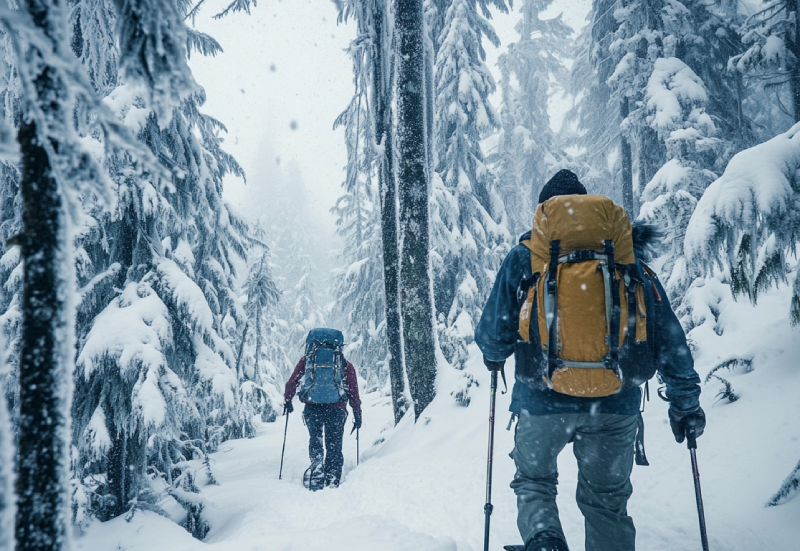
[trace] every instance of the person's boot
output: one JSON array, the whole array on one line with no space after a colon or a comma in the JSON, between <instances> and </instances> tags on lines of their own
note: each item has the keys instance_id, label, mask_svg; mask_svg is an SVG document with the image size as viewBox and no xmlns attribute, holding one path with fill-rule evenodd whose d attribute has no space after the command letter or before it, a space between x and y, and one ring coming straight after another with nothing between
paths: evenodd
<instances>
[{"instance_id":1,"label":"person's boot","mask_svg":"<svg viewBox=\"0 0 800 551\"><path fill-rule=\"evenodd\" d=\"M304 477L304 484L310 491L315 491L323 489L325 485L325 480L324 471L322 463L314 463L308 468Z\"/></svg>"},{"instance_id":2,"label":"person's boot","mask_svg":"<svg viewBox=\"0 0 800 551\"><path fill-rule=\"evenodd\" d=\"M537 537L526 544L524 551L569 551L566 543L561 538L551 537L539 538Z\"/></svg>"}]
</instances>

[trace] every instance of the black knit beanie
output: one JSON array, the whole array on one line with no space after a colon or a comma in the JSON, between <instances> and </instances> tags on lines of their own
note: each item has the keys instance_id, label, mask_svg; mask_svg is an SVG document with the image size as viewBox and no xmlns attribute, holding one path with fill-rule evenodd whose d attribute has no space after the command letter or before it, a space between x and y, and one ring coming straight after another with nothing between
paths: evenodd
<instances>
[{"instance_id":1,"label":"black knit beanie","mask_svg":"<svg viewBox=\"0 0 800 551\"><path fill-rule=\"evenodd\" d=\"M539 204L553 197L563 195L586 195L588 190L581 184L577 176L571 171L566 169L562 169L553 176L545 185L542 189L539 196Z\"/></svg>"}]
</instances>

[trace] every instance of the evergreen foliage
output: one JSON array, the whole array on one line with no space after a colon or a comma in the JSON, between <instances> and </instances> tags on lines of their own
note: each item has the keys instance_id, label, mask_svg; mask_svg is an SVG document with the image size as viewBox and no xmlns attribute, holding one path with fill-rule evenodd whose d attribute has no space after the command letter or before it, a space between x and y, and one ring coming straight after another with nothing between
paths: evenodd
<instances>
[{"instance_id":1,"label":"evergreen foliage","mask_svg":"<svg viewBox=\"0 0 800 551\"><path fill-rule=\"evenodd\" d=\"M381 222L376 184L376 177L381 169L381 155L376 146L374 111L371 105L370 88L373 84L374 63L380 63L372 47L374 29L369 27L376 10L384 9L381 3L360 2L354 5L349 3L343 13L344 18L350 14L347 10L362 10L355 15L360 33L348 50L353 63L355 92L348 108L340 115L335 124L344 126L347 151L346 179L342 184L343 193L331 211L336 216L337 232L344 240L344 248L341 255L345 267L335 274L334 279L336 300L333 307L333 313L347 337L346 356L359 370L367 382L366 389L373 390L381 388L389 381L388 362L388 348L386 344L386 308L383 277L384 265L380 229Z\"/></svg>"},{"instance_id":2,"label":"evergreen foliage","mask_svg":"<svg viewBox=\"0 0 800 551\"><path fill-rule=\"evenodd\" d=\"M800 461L785 480L779 489L768 502L766 506L776 506L787 502L791 499L797 496L800 491Z\"/></svg>"},{"instance_id":3,"label":"evergreen foliage","mask_svg":"<svg viewBox=\"0 0 800 551\"><path fill-rule=\"evenodd\" d=\"M733 296L746 296L755 304L760 293L774 285L787 282L786 255L795 253L800 229L800 212L797 208L797 170L800 165L800 125L795 125L791 130L763 143L741 152L734 156L721 177L710 185L699 201L688 225L685 242L685 250L688 264L703 274L709 274L717 266L729 271ZM789 314L792 324L800 323L800 288L795 280Z\"/></svg>"},{"instance_id":4,"label":"evergreen foliage","mask_svg":"<svg viewBox=\"0 0 800 551\"><path fill-rule=\"evenodd\" d=\"M75 398L73 402L73 521L82 526L93 516L103 519L140 509L155 510L160 497L151 485L158 477L174 489L189 459L202 457L226 438L255 435L253 419L274 420L278 393L277 368L266 361L275 324L277 290L268 267L262 261L245 283L246 300L241 302L237 273L251 250L266 250L221 198L224 175L244 176L237 162L221 149L223 124L199 111L205 97L186 64L190 51L214 56L221 48L211 37L186 27L184 19L193 18L201 4L81 0L69 12L70 46L56 66L65 69L62 89L71 93L62 104L78 106L69 124L57 128L52 117L38 127L60 141L54 162L64 183L83 182L63 195L73 223L77 276L76 327L78 346ZM4 50L2 87L4 121L20 125L20 98L33 91L24 87L36 65L23 56L24 42L37 32L23 14L1 12L1 23L27 32L2 35ZM2 329L10 344L8 358L13 368L3 375L4 393L15 410L22 318L20 249L13 247L3 252L0 273L7 292L2 295ZM0 187L3 241L21 233L20 173L13 160L3 154ZM94 161L95 155L104 157L102 168Z\"/></svg>"},{"instance_id":5,"label":"evergreen foliage","mask_svg":"<svg viewBox=\"0 0 800 551\"><path fill-rule=\"evenodd\" d=\"M603 194L622 204L622 158L630 155L630 146L620 133L620 106L612 101L612 89L608 82L616 66L615 58L610 51L618 25L615 15L616 0L595 0L588 16L589 22L577 37L573 50L574 61L569 75L569 90L575 101L565 118L565 124L562 133L565 144L578 149L577 159L584 165L573 170L591 193Z\"/></svg>"},{"instance_id":6,"label":"evergreen foliage","mask_svg":"<svg viewBox=\"0 0 800 551\"><path fill-rule=\"evenodd\" d=\"M434 293L438 324L439 342L445 356L452 365L462 369L467 356L466 345L471 342L473 331L510 237L504 224L505 212L502 201L495 191L494 177L486 164L480 143L482 136L498 128L500 120L487 97L496 90L495 82L484 62L483 36L499 46L499 40L486 18L489 10L484 2L477 4L468 0L453 0L445 14L435 66L435 125L436 174L433 178L433 198L436 203L432 222L433 240L432 261L434 273ZM505 10L504 2L498 4Z\"/></svg>"},{"instance_id":7,"label":"evergreen foliage","mask_svg":"<svg viewBox=\"0 0 800 551\"><path fill-rule=\"evenodd\" d=\"M774 88L788 85L790 105L783 107L793 118L794 122L800 121L800 38L797 34L800 5L797 0L764 0L763 6L745 20L740 28L742 44L748 49L730 58L729 68L758 77L766 87Z\"/></svg>"},{"instance_id":8,"label":"evergreen foliage","mask_svg":"<svg viewBox=\"0 0 800 551\"><path fill-rule=\"evenodd\" d=\"M498 167L497 190L505 205L514 206L508 209L508 225L512 235L519 235L529 230L541 187L563 162L565 155L559 146L559 141L551 129L548 111L548 99L560 89L565 89L568 74L564 62L570 55L572 29L563 22L560 16L544 20L539 15L552 4L552 0L527 0L521 5L522 19L517 23L516 30L520 37L519 41L508 45L508 51L500 56L499 65L501 72L501 130L496 161Z\"/></svg>"},{"instance_id":9,"label":"evergreen foliage","mask_svg":"<svg viewBox=\"0 0 800 551\"><path fill-rule=\"evenodd\" d=\"M717 177L715 173L703 169L705 156L714 154L719 141L713 138L716 129L706 110L708 94L702 81L686 64L676 58L660 58L655 61L645 92L646 121L666 146L667 161L647 184L642 194L641 220L661 226L672 238L668 244L662 270L667 281L667 290L674 300L679 300L691 282L691 274L687 271L683 257L683 243L688 223L698 201L706 187Z\"/></svg>"}]
</instances>

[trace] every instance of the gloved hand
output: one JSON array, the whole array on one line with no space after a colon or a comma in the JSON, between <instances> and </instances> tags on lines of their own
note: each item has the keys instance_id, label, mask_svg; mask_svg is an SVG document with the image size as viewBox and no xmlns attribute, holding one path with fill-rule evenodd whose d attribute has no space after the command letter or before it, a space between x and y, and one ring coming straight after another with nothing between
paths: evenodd
<instances>
[{"instance_id":1,"label":"gloved hand","mask_svg":"<svg viewBox=\"0 0 800 551\"><path fill-rule=\"evenodd\" d=\"M354 413L353 430L356 430L361 428L362 424L362 417L360 413Z\"/></svg>"},{"instance_id":2,"label":"gloved hand","mask_svg":"<svg viewBox=\"0 0 800 551\"><path fill-rule=\"evenodd\" d=\"M293 407L291 399L290 401L286 401L284 404L284 415L288 415L288 414L293 412Z\"/></svg>"},{"instance_id":3,"label":"gloved hand","mask_svg":"<svg viewBox=\"0 0 800 551\"><path fill-rule=\"evenodd\" d=\"M699 407L694 411L687 413L678 413L669 408L669 417L671 428L677 442L682 443L690 432L694 432L694 437L697 438L703 434L706 423L705 415L703 409Z\"/></svg>"},{"instance_id":4,"label":"gloved hand","mask_svg":"<svg viewBox=\"0 0 800 551\"><path fill-rule=\"evenodd\" d=\"M496 361L488 359L484 356L483 360L485 365L489 371L497 371L497 372L501 371L505 364L505 360L501 361Z\"/></svg>"}]
</instances>

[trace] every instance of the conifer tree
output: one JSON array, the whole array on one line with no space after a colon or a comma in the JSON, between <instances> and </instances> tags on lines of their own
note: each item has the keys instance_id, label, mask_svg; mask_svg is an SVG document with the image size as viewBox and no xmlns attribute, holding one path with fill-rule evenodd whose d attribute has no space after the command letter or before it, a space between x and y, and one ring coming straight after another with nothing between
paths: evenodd
<instances>
[{"instance_id":1,"label":"conifer tree","mask_svg":"<svg viewBox=\"0 0 800 551\"><path fill-rule=\"evenodd\" d=\"M277 344L277 305L280 297L280 293L272 276L270 251L264 246L260 246L261 254L256 256L243 287L244 296L243 315L244 323L238 326L236 362L236 371L238 383L238 394L237 409L234 422L229 424L232 430L228 437L253 437L256 433L256 428L253 422L254 417L260 416L263 422L273 422L277 417L278 407L282 402L278 369L271 360L275 355L273 347Z\"/></svg>"},{"instance_id":2,"label":"conifer tree","mask_svg":"<svg viewBox=\"0 0 800 551\"><path fill-rule=\"evenodd\" d=\"M382 0L356 0L345 3L340 18L355 17L357 24L357 37L350 49L353 65L356 90L353 101L364 110L364 116L347 116L348 129L363 125L363 138L358 139L359 134L348 131L346 135L357 139L348 139L348 183L352 167L358 167L361 177L367 180L377 179L377 202L380 208L380 219L367 223L380 223L381 230L379 254L382 260L383 298L385 306L385 333L388 351L388 368L393 404L395 422L399 422L408 407L405 388L405 375L402 360L402 341L399 294L399 251L397 215L397 187L394 175L394 137L392 108L393 94L394 53L392 46L392 16L390 3ZM341 281L347 297L355 298L356 287L369 290L367 302L374 307L380 299L377 293L378 289L368 278L381 275L370 265L353 272L348 271ZM360 325L354 334L373 335L381 325L373 315L373 308L368 308L364 316L354 314ZM376 355L356 359L376 368L385 363L379 350L372 346L365 346L363 339L354 339L362 350ZM368 245L358 253L350 246L351 254L374 260L377 243L368 236L362 241L357 240L357 248ZM343 198L345 206L361 208L362 200L348 191L347 199ZM360 143L363 153L350 146ZM368 217L357 216L351 220L367 220ZM354 235L364 237L359 229Z\"/></svg>"},{"instance_id":3,"label":"conifer tree","mask_svg":"<svg viewBox=\"0 0 800 551\"><path fill-rule=\"evenodd\" d=\"M540 188L564 156L551 129L547 106L549 97L555 93L554 88L566 86L567 71L563 61L570 55L569 42L572 29L561 20L561 16L544 20L539 15L552 4L552 0L527 0L521 5L522 19L517 23L516 30L520 37L517 42L509 44L508 51L500 56L502 104L498 162L499 168L497 190L505 205L514 205L508 211L509 228L514 236L529 230Z\"/></svg>"},{"instance_id":4,"label":"conifer tree","mask_svg":"<svg viewBox=\"0 0 800 551\"><path fill-rule=\"evenodd\" d=\"M145 481L146 471L162 477L168 485L174 484L185 460L201 456L226 438L247 432L242 406L233 347L247 319L236 288L236 268L246 254L246 226L222 201L222 180L227 173L244 176L236 161L220 148L222 124L199 111L205 98L187 66L188 49L213 54L219 51L212 38L184 27L190 6L143 2L119 3L114 11L109 4L87 2L73 13L72 49L87 69L99 95L107 94L105 102L123 124L135 132L149 157L158 158L161 166L144 165L128 148L106 146L106 166L115 186L116 205L104 212L89 195L83 204L94 222L77 238L80 297L78 308L79 351L73 437L78 453L73 467L78 481L106 480L80 487L84 505L77 517L92 514L102 519L143 508L154 510L156 500ZM119 55L106 51L109 41L120 44Z\"/></svg>"},{"instance_id":5,"label":"conifer tree","mask_svg":"<svg viewBox=\"0 0 800 551\"><path fill-rule=\"evenodd\" d=\"M579 157L590 169L576 172L589 190L609 196L618 203L623 204L622 181L628 182L632 177L632 162L630 144L620 131L621 115L621 106L612 99L612 89L608 82L616 66L614 57L610 51L615 33L619 26L614 16L617 0L595 0L588 16L589 22L576 39L574 54L575 59L570 72L570 94L577 99L565 118L566 128L565 143L581 150Z\"/></svg>"},{"instance_id":6,"label":"conifer tree","mask_svg":"<svg viewBox=\"0 0 800 551\"><path fill-rule=\"evenodd\" d=\"M800 14L800 3L796 0L765 0L762 7L748 17L741 27L742 41L747 50L730 58L730 68L760 78L770 87L788 86L789 94L789 104L785 108L793 116L794 122L800 121L800 37L797 32Z\"/></svg>"},{"instance_id":7,"label":"conifer tree","mask_svg":"<svg viewBox=\"0 0 800 551\"><path fill-rule=\"evenodd\" d=\"M62 3L32 0L20 3L18 12L0 7L0 21L14 50L14 65L18 73L20 117L17 138L21 162L19 188L22 199L22 232L10 241L19 247L22 263L22 292L20 298L18 443L17 448L17 504L15 530L16 549L60 550L68 547L68 434L74 340L71 295L74 291L74 269L72 261L70 215L75 216L75 194L88 188L106 199L106 182L98 165L82 147L72 125L72 111L76 98L87 92L86 82L72 72L75 68L65 40L67 32L66 8Z\"/></svg>"},{"instance_id":8,"label":"conifer tree","mask_svg":"<svg viewBox=\"0 0 800 551\"><path fill-rule=\"evenodd\" d=\"M706 110L709 95L702 80L681 60L673 57L657 59L647 85L644 101L647 107L647 119L661 141L666 144L668 160L648 183L642 194L641 219L660 226L669 237L662 271L667 282L667 290L674 303L678 303L691 282L691 273L687 270L683 256L683 244L687 226L696 205L707 186L716 178L716 174L704 168L704 157L716 155L720 141L712 137L717 130Z\"/></svg>"},{"instance_id":9,"label":"conifer tree","mask_svg":"<svg viewBox=\"0 0 800 551\"><path fill-rule=\"evenodd\" d=\"M435 129L436 171L441 181L434 179L434 197L437 203L434 215L434 282L436 308L439 319L439 341L445 356L452 365L462 369L467 356L466 346L471 338L481 310L492 284L492 273L497 269L508 233L504 225L505 211L495 191L494 178L486 164L480 144L482 135L499 127L499 119L488 99L497 86L484 62L485 54L481 43L484 36L498 46L500 41L485 18L488 13L487 5L466 0L453 0L445 14L436 61L435 85ZM505 10L505 2L494 2Z\"/></svg>"}]
</instances>

